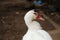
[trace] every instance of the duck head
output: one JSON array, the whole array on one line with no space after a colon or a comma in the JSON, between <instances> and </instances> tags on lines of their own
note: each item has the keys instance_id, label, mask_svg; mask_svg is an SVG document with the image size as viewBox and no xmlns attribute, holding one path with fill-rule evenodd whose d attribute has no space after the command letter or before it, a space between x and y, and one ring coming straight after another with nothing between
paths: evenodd
<instances>
[{"instance_id":1,"label":"duck head","mask_svg":"<svg viewBox=\"0 0 60 40\"><path fill-rule=\"evenodd\" d=\"M40 11L38 10L31 10L29 11L28 11L24 17L24 18L26 25L30 25L33 21L35 19L42 20L40 21L44 21L46 20L42 17L43 16L38 13Z\"/></svg>"},{"instance_id":2,"label":"duck head","mask_svg":"<svg viewBox=\"0 0 60 40\"><path fill-rule=\"evenodd\" d=\"M26 21L36 19L43 21L45 21L45 19L41 16L43 15L39 14L39 10L31 10L29 11L28 11L24 17L24 20L28 20Z\"/></svg>"}]
</instances>

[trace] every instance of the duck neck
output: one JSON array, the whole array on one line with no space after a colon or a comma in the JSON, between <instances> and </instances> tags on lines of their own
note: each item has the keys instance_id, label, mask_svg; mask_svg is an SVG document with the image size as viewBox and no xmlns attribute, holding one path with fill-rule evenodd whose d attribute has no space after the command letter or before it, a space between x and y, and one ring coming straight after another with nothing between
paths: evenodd
<instances>
[{"instance_id":1,"label":"duck neck","mask_svg":"<svg viewBox=\"0 0 60 40\"><path fill-rule=\"evenodd\" d=\"M37 21L33 21L32 18L27 19L29 18L27 18L25 21L26 24L28 28L28 30L32 31L30 30L41 30L42 29L40 25Z\"/></svg>"},{"instance_id":2,"label":"duck neck","mask_svg":"<svg viewBox=\"0 0 60 40\"><path fill-rule=\"evenodd\" d=\"M32 24L32 18L27 18L29 17L25 18L25 22L27 26L27 27L30 26L31 22Z\"/></svg>"}]
</instances>

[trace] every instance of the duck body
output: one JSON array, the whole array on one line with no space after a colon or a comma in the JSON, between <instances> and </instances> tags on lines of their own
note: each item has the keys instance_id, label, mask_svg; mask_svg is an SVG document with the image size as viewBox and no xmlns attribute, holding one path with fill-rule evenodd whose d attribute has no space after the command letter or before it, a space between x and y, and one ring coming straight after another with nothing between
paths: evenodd
<instances>
[{"instance_id":1,"label":"duck body","mask_svg":"<svg viewBox=\"0 0 60 40\"><path fill-rule=\"evenodd\" d=\"M28 28L28 29L25 35L24 35L22 40L52 40L51 35L50 37L49 33L42 29L41 25L36 21L34 21L32 20L36 18L36 16L32 13L35 13L34 10L30 10L29 13L28 11L24 18L26 24Z\"/></svg>"},{"instance_id":2,"label":"duck body","mask_svg":"<svg viewBox=\"0 0 60 40\"><path fill-rule=\"evenodd\" d=\"M34 31L36 30L32 31L34 30L28 30L26 34L24 35L23 40L52 40L52 39L49 34L45 31L44 30L40 30Z\"/></svg>"}]
</instances>

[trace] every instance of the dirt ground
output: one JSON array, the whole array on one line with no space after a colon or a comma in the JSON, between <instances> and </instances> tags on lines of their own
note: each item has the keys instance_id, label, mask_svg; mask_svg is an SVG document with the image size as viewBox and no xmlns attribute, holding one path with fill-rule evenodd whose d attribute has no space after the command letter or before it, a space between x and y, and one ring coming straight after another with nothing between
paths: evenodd
<instances>
[{"instance_id":1,"label":"dirt ground","mask_svg":"<svg viewBox=\"0 0 60 40\"><path fill-rule=\"evenodd\" d=\"M23 10L22 11L20 10L21 11L8 12L0 12L0 40L22 40L23 35L26 33L27 29L27 28L24 22L24 15L25 15L27 11ZM51 23L50 24L48 20L44 21L46 22L39 21L44 30L48 31L50 33L48 34L52 34L51 35L54 40L60 40L60 31L59 33L60 30L55 28Z\"/></svg>"}]
</instances>

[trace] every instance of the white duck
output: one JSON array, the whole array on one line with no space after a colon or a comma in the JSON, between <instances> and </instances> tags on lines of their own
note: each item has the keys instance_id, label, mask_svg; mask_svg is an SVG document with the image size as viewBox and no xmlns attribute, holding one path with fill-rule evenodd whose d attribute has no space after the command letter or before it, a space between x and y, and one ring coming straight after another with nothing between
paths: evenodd
<instances>
[{"instance_id":1,"label":"white duck","mask_svg":"<svg viewBox=\"0 0 60 40\"><path fill-rule=\"evenodd\" d=\"M33 20L33 19L37 19L36 18L44 21L44 19L38 15L38 13L33 10L29 10L31 11L28 11L24 18L26 24L28 28L28 30L26 34L24 35L22 40L52 40L51 36L44 30L42 28L38 22Z\"/></svg>"}]
</instances>

